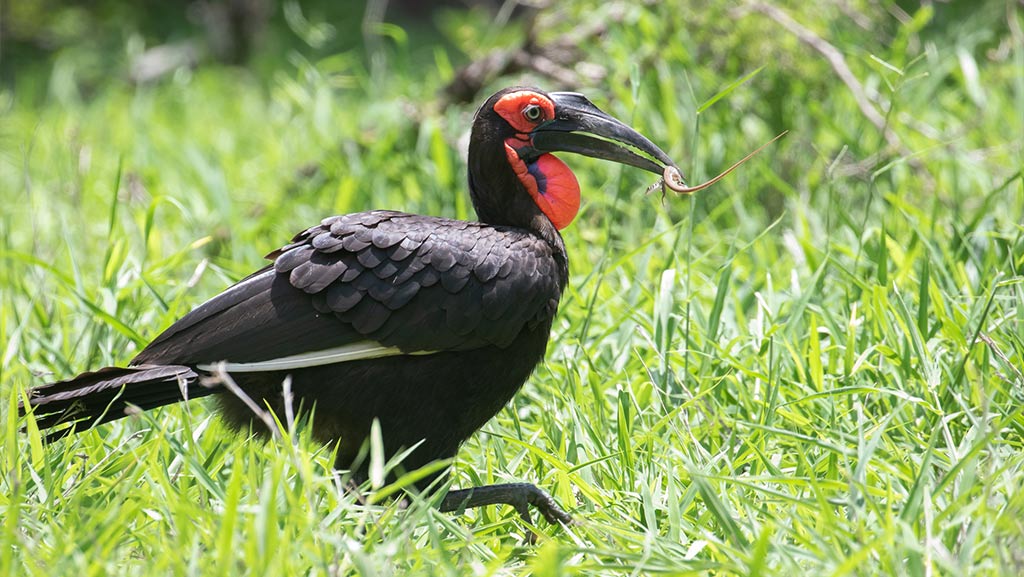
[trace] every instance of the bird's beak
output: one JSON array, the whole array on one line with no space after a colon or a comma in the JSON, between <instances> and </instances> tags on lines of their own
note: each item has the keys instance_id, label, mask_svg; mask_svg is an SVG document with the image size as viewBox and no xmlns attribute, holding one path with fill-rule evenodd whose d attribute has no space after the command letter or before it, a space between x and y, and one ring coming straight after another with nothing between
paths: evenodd
<instances>
[{"instance_id":1,"label":"bird's beak","mask_svg":"<svg viewBox=\"0 0 1024 577\"><path fill-rule=\"evenodd\" d=\"M565 151L633 166L661 175L666 166L676 166L667 154L638 132L598 108L581 94L569 92L548 93L555 105L555 118L538 126L530 133L532 144L519 150L520 157L527 161L547 152ZM638 152L648 155L642 157Z\"/></svg>"}]
</instances>

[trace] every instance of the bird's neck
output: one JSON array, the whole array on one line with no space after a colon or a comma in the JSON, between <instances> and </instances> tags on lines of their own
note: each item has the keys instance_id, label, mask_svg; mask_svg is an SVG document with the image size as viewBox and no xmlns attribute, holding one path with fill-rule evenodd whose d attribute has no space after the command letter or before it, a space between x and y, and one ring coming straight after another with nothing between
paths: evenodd
<instances>
[{"instance_id":1,"label":"bird's neck","mask_svg":"<svg viewBox=\"0 0 1024 577\"><path fill-rule=\"evenodd\" d=\"M469 186L472 203L480 221L491 225L513 227L527 230L542 238L551 246L554 257L558 261L560 284L564 290L568 275L567 255L564 242L557 228L532 199L510 167L504 163L492 163L486 166L480 162L481 155L476 155L471 151L469 159Z\"/></svg>"},{"instance_id":2,"label":"bird's neck","mask_svg":"<svg viewBox=\"0 0 1024 577\"><path fill-rule=\"evenodd\" d=\"M480 221L495 225L512 226L534 230L539 230L551 224L541 222L548 220L530 196L506 160L503 148L493 153L470 151L468 171L470 193L474 208Z\"/></svg>"}]
</instances>

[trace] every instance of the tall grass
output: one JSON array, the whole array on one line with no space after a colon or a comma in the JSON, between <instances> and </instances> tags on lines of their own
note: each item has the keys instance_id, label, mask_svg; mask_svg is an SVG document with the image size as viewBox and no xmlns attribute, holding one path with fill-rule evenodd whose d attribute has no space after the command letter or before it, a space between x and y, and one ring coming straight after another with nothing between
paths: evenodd
<instances>
[{"instance_id":1,"label":"tall grass","mask_svg":"<svg viewBox=\"0 0 1024 577\"><path fill-rule=\"evenodd\" d=\"M261 264L261 256L325 215L376 208L470 218L459 149L474 106L440 109L432 97L451 73L423 61L457 62L515 37L514 27L497 34L477 13L450 13L442 19L451 48L424 48L407 39L380 46L391 67L372 74L359 54L281 54L271 77L211 65L151 86L131 87L113 77L86 99L68 99L56 90L43 103L29 103L17 90L0 92L0 285L1 398L0 573L7 575L212 574L309 575L617 574L820 575L1016 575L1024 572L1024 178L1024 36L1024 17L1014 1L925 6L910 14L894 3L830 3L785 11L820 41L835 46L885 126L875 126L832 62L765 10L692 5L566 2L551 10L551 37L596 19L609 22L605 35L582 47L582 57L605 68L605 80L579 88L610 113L628 120L678 160L692 183L715 173L783 129L791 134L720 184L692 198L641 196L650 181L639 171L566 156L586 191L582 215L565 234L573 272L545 362L512 403L466 444L454 466L453 487L525 479L549 489L581 522L571 527L525 526L510 508L487 508L456 516L438 514L430 501L359 500L330 469L331 454L300 430L266 445L226 431L204 402L153 411L48 446L15 408L28 386L124 361L173 320ZM552 80L527 76L495 83L530 82L555 89ZM530 530L542 534L538 546L524 544Z\"/></svg>"}]
</instances>

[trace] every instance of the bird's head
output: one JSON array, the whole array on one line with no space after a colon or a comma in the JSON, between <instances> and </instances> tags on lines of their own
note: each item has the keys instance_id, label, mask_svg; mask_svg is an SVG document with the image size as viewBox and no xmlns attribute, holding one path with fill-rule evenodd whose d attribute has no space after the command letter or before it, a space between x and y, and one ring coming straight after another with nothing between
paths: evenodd
<instances>
[{"instance_id":1,"label":"bird's head","mask_svg":"<svg viewBox=\"0 0 1024 577\"><path fill-rule=\"evenodd\" d=\"M575 153L638 167L661 175L666 166L675 166L668 155L638 132L602 111L581 94L569 92L547 93L535 88L514 87L504 89L491 96L477 112L470 137L469 156L470 189L479 218L488 223L528 226L536 222L538 211L558 229L567 227L577 214L580 203L580 190L575 175L562 161L550 153L560 151Z\"/></svg>"}]
</instances>

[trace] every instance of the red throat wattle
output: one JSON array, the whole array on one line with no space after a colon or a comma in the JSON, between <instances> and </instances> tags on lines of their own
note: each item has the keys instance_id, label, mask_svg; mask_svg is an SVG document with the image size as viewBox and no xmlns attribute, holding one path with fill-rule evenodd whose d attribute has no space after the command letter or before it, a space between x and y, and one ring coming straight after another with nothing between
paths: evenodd
<instances>
[{"instance_id":1,"label":"red throat wattle","mask_svg":"<svg viewBox=\"0 0 1024 577\"><path fill-rule=\"evenodd\" d=\"M572 222L579 210L581 196L578 182L574 174L566 164L552 154L543 154L534 161L528 164L520 158L513 144L521 141L515 138L509 138L505 144L508 160L515 173L537 205L557 229L562 230Z\"/></svg>"}]
</instances>

